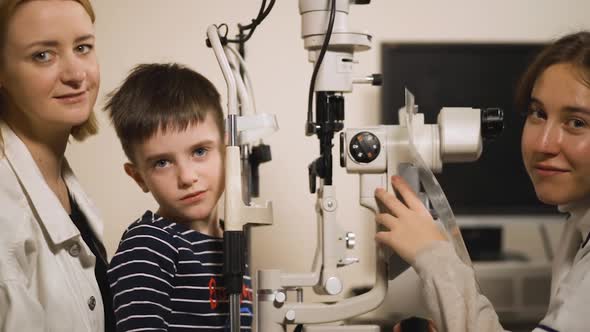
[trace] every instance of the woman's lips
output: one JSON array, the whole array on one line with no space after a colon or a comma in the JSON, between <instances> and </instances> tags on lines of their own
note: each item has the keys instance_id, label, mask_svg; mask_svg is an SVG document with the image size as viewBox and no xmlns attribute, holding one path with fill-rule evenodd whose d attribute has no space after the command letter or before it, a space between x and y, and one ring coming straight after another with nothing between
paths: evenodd
<instances>
[{"instance_id":1,"label":"woman's lips","mask_svg":"<svg viewBox=\"0 0 590 332\"><path fill-rule=\"evenodd\" d=\"M535 173L540 176L553 176L563 174L568 172L567 170L555 167L542 165L538 165L534 167L534 169Z\"/></svg>"},{"instance_id":2,"label":"woman's lips","mask_svg":"<svg viewBox=\"0 0 590 332\"><path fill-rule=\"evenodd\" d=\"M88 94L87 91L83 91L78 93L66 94L54 97L57 100L61 103L66 104L75 104L80 103L86 100Z\"/></svg>"}]
</instances>

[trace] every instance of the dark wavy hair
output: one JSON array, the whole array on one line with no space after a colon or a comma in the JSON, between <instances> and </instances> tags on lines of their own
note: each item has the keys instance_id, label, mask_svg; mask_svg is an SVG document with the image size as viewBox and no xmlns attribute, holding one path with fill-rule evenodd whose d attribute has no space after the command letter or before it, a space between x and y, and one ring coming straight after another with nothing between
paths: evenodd
<instances>
[{"instance_id":1,"label":"dark wavy hair","mask_svg":"<svg viewBox=\"0 0 590 332\"><path fill-rule=\"evenodd\" d=\"M570 64L578 71L579 77L584 84L590 87L590 32L586 31L582 31L564 36L546 47L537 55L520 80L515 97L515 101L517 109L522 112L526 111L530 103L531 94L536 81L548 67L557 64Z\"/></svg>"},{"instance_id":2,"label":"dark wavy hair","mask_svg":"<svg viewBox=\"0 0 590 332\"><path fill-rule=\"evenodd\" d=\"M185 130L189 125L204 121L207 114L211 114L218 128L221 139L225 136L223 112L220 102L220 95L212 83L202 75L184 66L174 63L154 64L142 64L135 67L121 85L108 95L104 110L108 112L123 149L130 162L134 161L134 145L143 142L151 137L159 130Z\"/></svg>"}]
</instances>

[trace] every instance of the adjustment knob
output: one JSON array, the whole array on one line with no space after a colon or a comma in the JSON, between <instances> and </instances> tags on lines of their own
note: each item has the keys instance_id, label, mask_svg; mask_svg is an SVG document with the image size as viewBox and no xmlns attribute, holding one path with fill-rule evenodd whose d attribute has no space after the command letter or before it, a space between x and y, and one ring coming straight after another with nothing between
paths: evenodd
<instances>
[{"instance_id":1,"label":"adjustment knob","mask_svg":"<svg viewBox=\"0 0 590 332\"><path fill-rule=\"evenodd\" d=\"M356 243L356 237L355 233L351 232L347 232L346 235L345 239L346 241L346 246L348 249L352 249L355 247Z\"/></svg>"},{"instance_id":2,"label":"adjustment knob","mask_svg":"<svg viewBox=\"0 0 590 332\"><path fill-rule=\"evenodd\" d=\"M356 161L360 163L369 163L377 158L380 152L381 146L379 139L372 133L365 131L358 133L354 135L350 142L349 147L350 154L352 158Z\"/></svg>"},{"instance_id":3,"label":"adjustment knob","mask_svg":"<svg viewBox=\"0 0 590 332\"><path fill-rule=\"evenodd\" d=\"M335 277L330 277L325 283L324 287L326 291L329 295L335 295L339 294L342 290L343 286L341 280Z\"/></svg>"},{"instance_id":4,"label":"adjustment knob","mask_svg":"<svg viewBox=\"0 0 590 332\"><path fill-rule=\"evenodd\" d=\"M290 309L285 314L285 319L288 321L294 321L296 317L296 314L294 310Z\"/></svg>"},{"instance_id":5,"label":"adjustment knob","mask_svg":"<svg viewBox=\"0 0 590 332\"><path fill-rule=\"evenodd\" d=\"M504 119L503 110L499 108L487 108L481 110L481 134L484 139L491 139L495 138L500 135L504 127Z\"/></svg>"},{"instance_id":6,"label":"adjustment knob","mask_svg":"<svg viewBox=\"0 0 590 332\"><path fill-rule=\"evenodd\" d=\"M286 300L286 294L284 292L280 291L278 291L275 295L275 303L279 304L283 304Z\"/></svg>"}]
</instances>

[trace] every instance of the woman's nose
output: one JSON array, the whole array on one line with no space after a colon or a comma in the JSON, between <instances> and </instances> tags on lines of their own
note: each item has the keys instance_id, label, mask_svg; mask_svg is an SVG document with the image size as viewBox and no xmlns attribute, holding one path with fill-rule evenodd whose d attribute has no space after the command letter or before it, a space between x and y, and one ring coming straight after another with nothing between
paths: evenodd
<instances>
[{"instance_id":1,"label":"woman's nose","mask_svg":"<svg viewBox=\"0 0 590 332\"><path fill-rule=\"evenodd\" d=\"M539 152L550 154L558 154L560 151L560 146L562 134L561 127L557 124L550 123L548 122L541 130L539 135L536 140L536 146Z\"/></svg>"},{"instance_id":2,"label":"woman's nose","mask_svg":"<svg viewBox=\"0 0 590 332\"><path fill-rule=\"evenodd\" d=\"M86 71L82 61L73 57L66 57L62 68L61 77L62 82L67 85L77 88L82 85L82 84L86 78Z\"/></svg>"}]
</instances>

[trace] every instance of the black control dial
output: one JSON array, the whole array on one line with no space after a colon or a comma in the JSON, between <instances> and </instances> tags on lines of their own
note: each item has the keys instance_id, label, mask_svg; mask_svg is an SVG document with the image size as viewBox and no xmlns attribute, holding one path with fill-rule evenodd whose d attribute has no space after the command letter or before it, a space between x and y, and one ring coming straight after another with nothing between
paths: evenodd
<instances>
[{"instance_id":1,"label":"black control dial","mask_svg":"<svg viewBox=\"0 0 590 332\"><path fill-rule=\"evenodd\" d=\"M496 138L500 135L504 128L504 113L502 109L498 108L487 108L485 109L481 109L481 134L484 139L492 139Z\"/></svg>"},{"instance_id":2,"label":"black control dial","mask_svg":"<svg viewBox=\"0 0 590 332\"><path fill-rule=\"evenodd\" d=\"M381 145L379 139L374 134L365 131L357 133L351 140L349 145L349 149L351 157L356 161L360 163L369 163L377 158L379 154L381 149Z\"/></svg>"}]
</instances>

